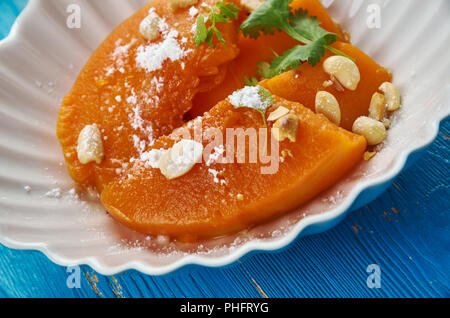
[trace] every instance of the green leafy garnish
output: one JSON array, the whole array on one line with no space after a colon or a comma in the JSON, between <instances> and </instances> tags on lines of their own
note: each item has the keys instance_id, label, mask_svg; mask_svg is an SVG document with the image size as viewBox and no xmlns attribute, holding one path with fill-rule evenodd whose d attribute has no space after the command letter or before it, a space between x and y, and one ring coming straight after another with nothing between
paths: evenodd
<instances>
[{"instance_id":1,"label":"green leafy garnish","mask_svg":"<svg viewBox=\"0 0 450 318\"><path fill-rule=\"evenodd\" d=\"M253 77L250 79L246 76L244 76L244 80L245 86L256 86L258 84L259 80L255 77Z\"/></svg>"},{"instance_id":2,"label":"green leafy garnish","mask_svg":"<svg viewBox=\"0 0 450 318\"><path fill-rule=\"evenodd\" d=\"M216 23L231 23L231 20L237 19L239 14L240 8L232 3L225 3L222 1L217 2L215 7L204 5L202 6L210 10L209 14L205 16L200 14L197 19L196 24L196 33L194 36L194 41L198 47L201 43L207 43L210 47L215 48L213 45L213 39L215 34L218 40L226 46L226 43L220 32L216 26ZM208 21L210 24L209 28L206 24Z\"/></svg>"},{"instance_id":3,"label":"green leafy garnish","mask_svg":"<svg viewBox=\"0 0 450 318\"><path fill-rule=\"evenodd\" d=\"M262 78L267 79L271 78L274 76L272 71L271 68L271 64L267 62L263 61L262 62L258 62L257 67L257 72Z\"/></svg>"},{"instance_id":4,"label":"green leafy garnish","mask_svg":"<svg viewBox=\"0 0 450 318\"><path fill-rule=\"evenodd\" d=\"M274 34L276 30L285 32L290 36L304 45L298 45L273 59L269 69L267 66L259 70L262 77L269 78L278 75L286 70L298 68L303 62L307 62L313 66L315 66L325 54L326 49L336 54L351 58L339 50L330 47L331 44L337 41L339 35L327 31L320 27L321 22L315 17L308 16L308 11L301 9L291 12L289 5L292 0L268 0L256 10L245 20L241 26L244 35L257 39L262 33L267 34Z\"/></svg>"}]
</instances>

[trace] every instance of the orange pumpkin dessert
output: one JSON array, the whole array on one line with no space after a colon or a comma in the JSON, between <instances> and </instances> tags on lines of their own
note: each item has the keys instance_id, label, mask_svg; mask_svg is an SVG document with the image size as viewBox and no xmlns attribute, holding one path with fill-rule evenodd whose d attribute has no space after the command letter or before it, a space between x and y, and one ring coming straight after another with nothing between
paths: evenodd
<instances>
[{"instance_id":1,"label":"orange pumpkin dessert","mask_svg":"<svg viewBox=\"0 0 450 318\"><path fill-rule=\"evenodd\" d=\"M197 92L210 90L220 84L224 77L222 65L239 54L236 45L238 24L234 19L232 23L218 23L217 27L228 45L217 43L214 49L206 45L196 46L193 39L196 17L192 12L201 11L200 4L184 9L173 10L166 0L154 0L115 29L93 54L81 72L73 88L63 101L58 120L57 132L71 177L78 183L84 186L95 186L100 190L128 165L130 159L138 156L159 137L168 133L183 124L183 116L191 107L193 98ZM97 126L102 136L104 160L100 163L81 164L77 154L77 139L84 126L93 124ZM144 35L139 33L140 29L146 33L152 25L156 26L153 34ZM212 0L202 3L213 5L218 1Z\"/></svg>"},{"instance_id":2,"label":"orange pumpkin dessert","mask_svg":"<svg viewBox=\"0 0 450 318\"><path fill-rule=\"evenodd\" d=\"M106 210L117 220L133 230L152 235L166 235L186 243L229 234L277 217L307 202L336 183L361 161L370 159L384 140L390 125L389 115L401 106L400 91L392 82L392 74L353 45L318 0L202 0L153 0L113 31L90 58L61 107L57 130L71 177L83 187L96 187Z\"/></svg>"},{"instance_id":3,"label":"orange pumpkin dessert","mask_svg":"<svg viewBox=\"0 0 450 318\"><path fill-rule=\"evenodd\" d=\"M183 134L179 131L176 135L161 137L148 152L149 155L138 161L127 171L125 176L105 188L101 197L102 202L106 208L117 220L138 231L150 234L162 234L178 238L184 241L192 241L230 233L267 220L279 214L290 210L309 200L336 182L360 161L366 148L366 142L364 138L338 127L321 115L317 115L300 104L274 97L274 104L268 110L268 114L283 106L298 119L298 128L294 142L288 139L281 141L278 147L273 147L267 151L278 162L260 163L238 163L238 150L231 157L227 152L230 140L226 138L226 129L264 128L261 117L252 110L235 110L228 100L224 101L216 106L201 119L194 120L185 127L188 132ZM213 143L223 157L227 157L227 165L218 161L217 151L208 156L184 175L174 179L168 179L155 164L155 155L163 149L169 149L182 139L179 135L194 136L196 128L206 132L212 128L218 129L227 144ZM251 157L251 146L247 140L245 150L245 158ZM236 150L238 138L245 138L245 132L236 130ZM207 154L206 147L211 140L203 138L203 145ZM268 171L266 175L261 168L265 166Z\"/></svg>"}]
</instances>

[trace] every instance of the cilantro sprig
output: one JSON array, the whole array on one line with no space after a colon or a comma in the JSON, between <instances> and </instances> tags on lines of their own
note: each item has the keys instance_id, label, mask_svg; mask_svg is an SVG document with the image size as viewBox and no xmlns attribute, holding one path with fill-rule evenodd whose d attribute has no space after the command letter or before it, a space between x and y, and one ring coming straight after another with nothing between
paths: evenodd
<instances>
[{"instance_id":1,"label":"cilantro sprig","mask_svg":"<svg viewBox=\"0 0 450 318\"><path fill-rule=\"evenodd\" d=\"M244 76L244 80L245 86L256 86L258 84L259 80L255 77L249 78L246 76Z\"/></svg>"},{"instance_id":2,"label":"cilantro sprig","mask_svg":"<svg viewBox=\"0 0 450 318\"><path fill-rule=\"evenodd\" d=\"M215 34L218 40L226 46L225 40L216 26L216 23L231 23L231 20L237 19L239 14L240 8L234 4L229 2L217 1L215 8L207 5L203 5L203 7L209 10L209 13L205 16L201 14L198 15L196 23L196 33L194 36L194 41L198 47L201 43L207 43L210 47L215 48L213 45L213 39ZM207 27L207 22L211 25Z\"/></svg>"},{"instance_id":3,"label":"cilantro sprig","mask_svg":"<svg viewBox=\"0 0 450 318\"><path fill-rule=\"evenodd\" d=\"M326 50L350 58L342 52L330 46L332 44L337 41L339 35L327 31L320 27L321 22L315 17L310 17L307 10L300 9L292 12L289 5L292 0L268 0L256 10L240 25L244 35L257 39L262 33L267 34L274 34L275 30L283 31L296 40L304 45L297 45L284 53L280 56L275 56L269 68L267 64L262 64L263 68L260 69L260 74L264 77L269 78L277 75L288 69L294 69L299 67L303 62L307 62L313 66L315 66L325 54Z\"/></svg>"}]
</instances>

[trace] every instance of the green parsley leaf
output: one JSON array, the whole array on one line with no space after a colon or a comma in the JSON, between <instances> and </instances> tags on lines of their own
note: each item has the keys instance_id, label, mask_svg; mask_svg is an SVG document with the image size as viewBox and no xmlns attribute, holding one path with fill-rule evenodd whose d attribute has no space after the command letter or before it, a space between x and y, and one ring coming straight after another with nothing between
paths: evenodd
<instances>
[{"instance_id":1,"label":"green parsley leaf","mask_svg":"<svg viewBox=\"0 0 450 318\"><path fill-rule=\"evenodd\" d=\"M233 20L237 19L240 11L240 8L234 4L232 3L225 3L221 1L220 0L217 4L217 7L220 11L222 16L229 18Z\"/></svg>"},{"instance_id":2,"label":"green parsley leaf","mask_svg":"<svg viewBox=\"0 0 450 318\"><path fill-rule=\"evenodd\" d=\"M204 16L200 15L199 15L196 22L196 33L194 36L194 42L195 42L197 46L206 41L208 34L207 28L205 23L205 19Z\"/></svg>"},{"instance_id":3,"label":"green parsley leaf","mask_svg":"<svg viewBox=\"0 0 450 318\"><path fill-rule=\"evenodd\" d=\"M293 48L283 53L283 55L275 58L272 60L272 64L267 72L269 74L270 78L274 76L278 75L285 71L285 70L298 68L302 63L302 61L308 60L310 56L310 51L308 45L298 45Z\"/></svg>"},{"instance_id":4,"label":"green parsley leaf","mask_svg":"<svg viewBox=\"0 0 450 318\"><path fill-rule=\"evenodd\" d=\"M338 35L327 31L320 27L321 22L315 17L309 16L307 10L299 9L290 15L291 25L296 32L305 38L312 40L315 40L321 38L327 38L327 44L331 44L337 41Z\"/></svg>"},{"instance_id":5,"label":"green parsley leaf","mask_svg":"<svg viewBox=\"0 0 450 318\"><path fill-rule=\"evenodd\" d=\"M244 35L257 39L261 34L261 32L265 34L274 34L275 30L283 31L289 23L290 12L289 3L293 0L267 0L245 20L241 26Z\"/></svg>"},{"instance_id":6,"label":"green parsley leaf","mask_svg":"<svg viewBox=\"0 0 450 318\"><path fill-rule=\"evenodd\" d=\"M313 42L306 45L298 45L288 51L284 52L282 56L276 57L272 60L272 64L269 69L266 73L271 77L278 75L282 73L286 70L293 69L297 69L302 63L302 61L307 61L313 66L315 66L325 54L325 50L324 46L326 42L322 37Z\"/></svg>"},{"instance_id":7,"label":"green parsley leaf","mask_svg":"<svg viewBox=\"0 0 450 318\"><path fill-rule=\"evenodd\" d=\"M271 69L271 64L267 62L263 61L257 63L257 72L262 78L267 79L271 78L275 75Z\"/></svg>"},{"instance_id":8,"label":"green parsley leaf","mask_svg":"<svg viewBox=\"0 0 450 318\"><path fill-rule=\"evenodd\" d=\"M231 20L237 19L239 14L240 8L232 3L226 3L222 1L216 2L216 7L204 6L206 8L210 11L207 16L199 15L197 19L196 26L197 27L196 32L194 36L194 41L198 47L201 43L207 43L210 47L215 48L213 45L213 39L216 34L217 39L226 46L226 43L218 28L216 27L216 23L231 23ZM209 21L211 25L210 27L207 27L205 21Z\"/></svg>"},{"instance_id":9,"label":"green parsley leaf","mask_svg":"<svg viewBox=\"0 0 450 318\"><path fill-rule=\"evenodd\" d=\"M255 77L253 77L250 79L246 76L244 76L244 80L245 86L256 86L258 84L259 80Z\"/></svg>"},{"instance_id":10,"label":"green parsley leaf","mask_svg":"<svg viewBox=\"0 0 450 318\"><path fill-rule=\"evenodd\" d=\"M265 63L263 68L258 68L261 76L266 78L270 78L279 74L288 69L294 69L299 67L303 62L307 62L313 66L315 66L325 54L326 50L329 50L336 54L350 58L347 55L329 46L338 40L338 35L327 31L320 27L321 22L315 17L310 17L307 10L299 9L292 13L288 4L293 0L267 0L263 5L253 12L241 26L244 35L253 38L259 37L261 33L268 34L272 34L277 30L283 31L304 45L298 45L273 59L269 69Z\"/></svg>"}]
</instances>

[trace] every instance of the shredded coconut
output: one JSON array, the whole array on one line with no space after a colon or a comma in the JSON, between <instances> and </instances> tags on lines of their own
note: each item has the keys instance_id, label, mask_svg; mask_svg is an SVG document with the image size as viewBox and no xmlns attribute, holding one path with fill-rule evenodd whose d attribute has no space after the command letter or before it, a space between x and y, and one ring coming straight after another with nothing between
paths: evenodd
<instances>
[{"instance_id":1,"label":"shredded coconut","mask_svg":"<svg viewBox=\"0 0 450 318\"><path fill-rule=\"evenodd\" d=\"M232 105L236 107L243 107L243 106L256 109L257 110L264 110L270 106L270 100L264 99L261 95L261 88L258 86L247 86L235 92L228 97Z\"/></svg>"},{"instance_id":2,"label":"shredded coconut","mask_svg":"<svg viewBox=\"0 0 450 318\"><path fill-rule=\"evenodd\" d=\"M159 94L164 86L164 78L162 77L153 77L151 81L151 84L155 89Z\"/></svg>"},{"instance_id":3,"label":"shredded coconut","mask_svg":"<svg viewBox=\"0 0 450 318\"><path fill-rule=\"evenodd\" d=\"M208 172L213 175L214 179L215 184L216 183L220 183L219 182L218 176L217 178L219 172L216 170L212 169L208 169Z\"/></svg>"},{"instance_id":4,"label":"shredded coconut","mask_svg":"<svg viewBox=\"0 0 450 318\"><path fill-rule=\"evenodd\" d=\"M122 40L123 39L120 39L115 42L116 47L114 51L111 56L113 63L114 64L105 68L106 73L106 77L111 75L117 70L118 70L122 73L126 72L125 71L124 67L126 63L126 59L128 58L129 48L130 50L131 46L135 44L137 40L136 39L132 39L128 44L122 45L121 46Z\"/></svg>"},{"instance_id":5,"label":"shredded coconut","mask_svg":"<svg viewBox=\"0 0 450 318\"><path fill-rule=\"evenodd\" d=\"M198 14L199 10L194 6L192 6L189 11L189 13L191 17L195 17Z\"/></svg>"},{"instance_id":6,"label":"shredded coconut","mask_svg":"<svg viewBox=\"0 0 450 318\"><path fill-rule=\"evenodd\" d=\"M222 185L226 184L226 180L224 179L219 179L219 177L218 177L221 172L218 171L214 169L208 169L208 171L213 177L214 182L219 184L220 183Z\"/></svg>"},{"instance_id":7,"label":"shredded coconut","mask_svg":"<svg viewBox=\"0 0 450 318\"><path fill-rule=\"evenodd\" d=\"M140 157L141 160L144 161L145 165L146 168L151 167L155 169L159 168L158 166L158 162L161 157L168 150L162 149L153 149L149 151L142 153Z\"/></svg>"},{"instance_id":8,"label":"shredded coconut","mask_svg":"<svg viewBox=\"0 0 450 318\"><path fill-rule=\"evenodd\" d=\"M46 193L45 194L46 197L50 198L54 198L58 199L62 197L62 191L60 187L52 189Z\"/></svg>"},{"instance_id":9,"label":"shredded coconut","mask_svg":"<svg viewBox=\"0 0 450 318\"><path fill-rule=\"evenodd\" d=\"M135 149L140 153L143 153L145 151L146 147L146 142L145 140L141 140L137 135L134 135L132 136Z\"/></svg>"},{"instance_id":10,"label":"shredded coconut","mask_svg":"<svg viewBox=\"0 0 450 318\"><path fill-rule=\"evenodd\" d=\"M142 45L138 48L137 52L136 61L138 66L145 69L148 72L152 72L158 70L162 68L165 61L169 59L173 62L181 59L187 55L191 50L184 50L180 45L176 39L178 36L178 32L175 30L171 30L163 42L152 44L146 46Z\"/></svg>"},{"instance_id":11,"label":"shredded coconut","mask_svg":"<svg viewBox=\"0 0 450 318\"><path fill-rule=\"evenodd\" d=\"M207 165L205 166L209 166L213 163L218 161L220 157L224 154L225 150L223 145L218 145L220 146L214 147L213 151L214 150L210 155L208 159L205 164Z\"/></svg>"}]
</instances>

